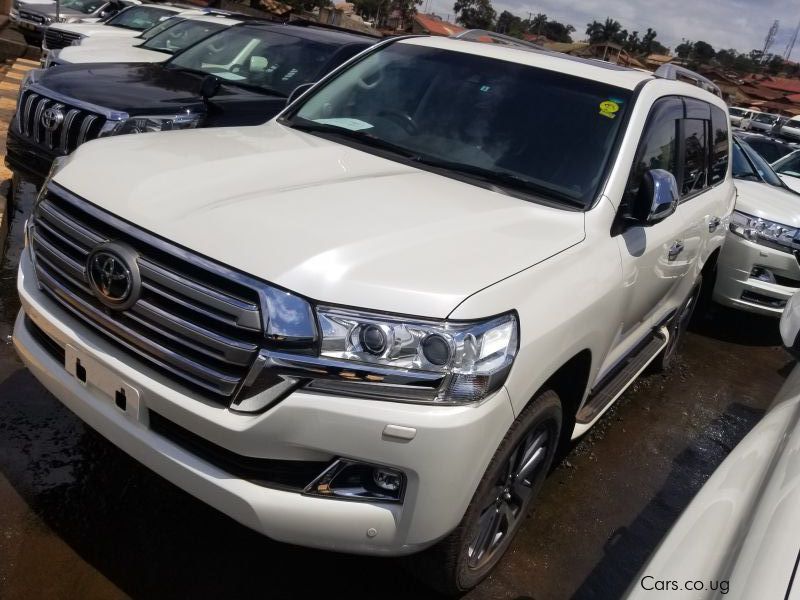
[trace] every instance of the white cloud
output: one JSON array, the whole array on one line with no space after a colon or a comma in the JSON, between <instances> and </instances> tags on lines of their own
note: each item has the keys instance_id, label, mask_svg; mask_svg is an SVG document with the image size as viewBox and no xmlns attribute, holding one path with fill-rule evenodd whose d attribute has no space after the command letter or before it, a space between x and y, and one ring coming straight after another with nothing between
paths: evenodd
<instances>
[{"instance_id":1,"label":"white cloud","mask_svg":"<svg viewBox=\"0 0 800 600\"><path fill-rule=\"evenodd\" d=\"M572 38L579 40L585 37L586 24L593 20L603 21L607 16L616 19L628 30L643 32L650 26L658 32L658 41L673 49L682 39L707 41L716 49L731 48L744 52L763 47L764 39L773 20L780 19L780 29L771 51L782 55L797 23L796 6L781 0L762 0L757 3L745 0L673 0L658 2L651 0L637 0L620 3L611 3L599 0L575 0L569 4L556 0L538 0L533 4L528 4L523 0L494 0L493 5L498 14L505 9L525 19L529 13L546 13L550 18L573 25L577 30ZM444 17L449 13L453 21L453 2L449 0L426 0L419 11L426 9ZM800 60L800 41L793 54L794 60Z\"/></svg>"}]
</instances>

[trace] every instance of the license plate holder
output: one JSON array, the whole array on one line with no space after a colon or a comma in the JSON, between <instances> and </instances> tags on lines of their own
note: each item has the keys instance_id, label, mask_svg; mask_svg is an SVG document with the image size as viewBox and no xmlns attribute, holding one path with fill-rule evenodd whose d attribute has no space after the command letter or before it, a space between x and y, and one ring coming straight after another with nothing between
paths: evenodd
<instances>
[{"instance_id":1,"label":"license plate holder","mask_svg":"<svg viewBox=\"0 0 800 600\"><path fill-rule=\"evenodd\" d=\"M97 390L107 397L120 410L130 418L137 421L140 419L140 395L138 390L123 380L98 361L84 352L67 343L65 350L65 368L82 386Z\"/></svg>"}]
</instances>

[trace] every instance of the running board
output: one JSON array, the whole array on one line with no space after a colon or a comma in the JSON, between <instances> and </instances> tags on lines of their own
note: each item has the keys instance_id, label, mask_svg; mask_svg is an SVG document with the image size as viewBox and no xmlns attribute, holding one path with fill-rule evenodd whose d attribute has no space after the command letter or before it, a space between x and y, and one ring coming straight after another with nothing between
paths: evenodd
<instances>
[{"instance_id":1,"label":"running board","mask_svg":"<svg viewBox=\"0 0 800 600\"><path fill-rule=\"evenodd\" d=\"M669 331L663 326L656 329L615 366L592 391L589 397L576 415L576 423L581 424L588 424L594 420L621 395L656 357L667 344L669 337Z\"/></svg>"}]
</instances>

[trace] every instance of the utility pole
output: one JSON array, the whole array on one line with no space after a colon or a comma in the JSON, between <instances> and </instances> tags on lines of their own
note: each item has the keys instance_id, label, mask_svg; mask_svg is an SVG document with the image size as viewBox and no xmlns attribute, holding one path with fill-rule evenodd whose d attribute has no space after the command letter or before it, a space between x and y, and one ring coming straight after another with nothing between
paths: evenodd
<instances>
[{"instance_id":1,"label":"utility pole","mask_svg":"<svg viewBox=\"0 0 800 600\"><path fill-rule=\"evenodd\" d=\"M763 64L766 60L767 54L769 50L772 46L779 28L779 20L776 19L773 23L769 30L765 39L764 48L763 48L760 62Z\"/></svg>"},{"instance_id":2,"label":"utility pole","mask_svg":"<svg viewBox=\"0 0 800 600\"><path fill-rule=\"evenodd\" d=\"M783 59L788 62L790 58L798 37L798 34L800 34L800 21L794 31L792 36L786 47L785 51L783 55Z\"/></svg>"}]
</instances>

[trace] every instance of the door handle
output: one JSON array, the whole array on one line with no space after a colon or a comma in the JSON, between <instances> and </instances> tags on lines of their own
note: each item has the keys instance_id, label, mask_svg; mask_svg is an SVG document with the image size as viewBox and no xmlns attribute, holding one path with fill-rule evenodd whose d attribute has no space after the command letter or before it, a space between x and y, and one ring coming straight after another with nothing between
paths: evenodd
<instances>
[{"instance_id":1,"label":"door handle","mask_svg":"<svg viewBox=\"0 0 800 600\"><path fill-rule=\"evenodd\" d=\"M708 226L708 230L711 234L712 233L717 229L720 224L721 221L719 217L712 217L709 222Z\"/></svg>"},{"instance_id":2,"label":"door handle","mask_svg":"<svg viewBox=\"0 0 800 600\"><path fill-rule=\"evenodd\" d=\"M684 249L684 245L682 241L676 240L669 249L668 254L668 259L671 263L671 261L675 261L678 256Z\"/></svg>"}]
</instances>

